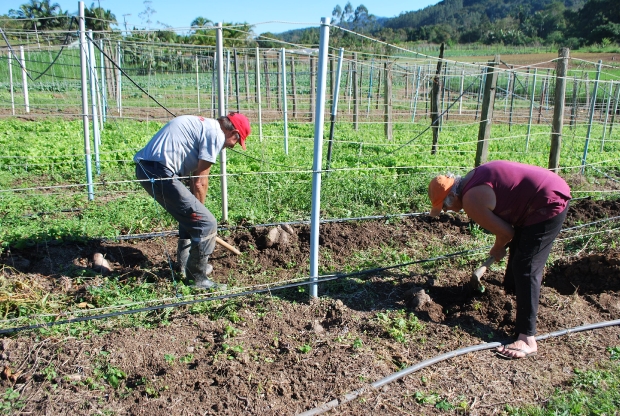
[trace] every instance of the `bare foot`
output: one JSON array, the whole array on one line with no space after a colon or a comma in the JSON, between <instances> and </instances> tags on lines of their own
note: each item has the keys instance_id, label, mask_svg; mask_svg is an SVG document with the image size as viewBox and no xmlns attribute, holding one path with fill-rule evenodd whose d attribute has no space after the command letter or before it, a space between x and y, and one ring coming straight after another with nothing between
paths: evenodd
<instances>
[{"instance_id":1,"label":"bare foot","mask_svg":"<svg viewBox=\"0 0 620 416\"><path fill-rule=\"evenodd\" d=\"M534 336L527 336L523 334L519 334L519 336L517 340L510 344L504 345L497 348L496 352L504 358L511 359L516 359L525 358L532 355L536 354L537 350L537 345Z\"/></svg>"}]
</instances>

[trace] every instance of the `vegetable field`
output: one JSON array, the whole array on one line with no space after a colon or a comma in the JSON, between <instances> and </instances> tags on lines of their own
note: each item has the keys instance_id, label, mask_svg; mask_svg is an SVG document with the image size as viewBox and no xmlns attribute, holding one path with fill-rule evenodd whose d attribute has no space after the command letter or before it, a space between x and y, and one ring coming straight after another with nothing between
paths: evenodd
<instances>
[{"instance_id":1,"label":"vegetable field","mask_svg":"<svg viewBox=\"0 0 620 416\"><path fill-rule=\"evenodd\" d=\"M331 409L338 414L537 414L541 412L612 413L620 404L617 394L620 303L620 249L618 245L620 194L619 68L590 56L570 57L566 74L560 77L559 57L460 57L458 62L382 45L385 54L331 51L321 80L315 48L277 50L229 49L217 63L213 48L112 43L103 38L94 54L85 127L78 50L29 47L21 66L10 51L0 62L0 328L0 411L9 414L279 414L318 413ZM485 276L486 293L472 293L467 282L493 242L493 237L459 212L428 218L427 182L438 173L466 174L479 161L506 159L546 167L557 157L557 171L570 185L574 199L546 268L537 331L543 335L536 358L506 362L491 354L491 345L512 338L516 302L503 285L504 262L492 266ZM174 272L177 224L135 182L133 155L175 114L217 115L217 65L224 66L226 109L244 111L253 123L246 151L227 151L225 170L217 163L211 171L206 205L219 220L219 236L242 252L236 256L219 245L211 258L215 280L229 285L227 293L205 293L194 289ZM309 297L311 229L319 226L318 298ZM313 178L320 173L320 224L311 224ZM483 346L477 351L447 357L398 377L393 376L426 361L470 346ZM319 82L327 84L320 138L315 136ZM101 254L110 266L106 271L93 262ZM589 398L565 404L569 392ZM317 172L312 163L316 153L321 163ZM29 67L28 85L19 77Z\"/></svg>"}]
</instances>

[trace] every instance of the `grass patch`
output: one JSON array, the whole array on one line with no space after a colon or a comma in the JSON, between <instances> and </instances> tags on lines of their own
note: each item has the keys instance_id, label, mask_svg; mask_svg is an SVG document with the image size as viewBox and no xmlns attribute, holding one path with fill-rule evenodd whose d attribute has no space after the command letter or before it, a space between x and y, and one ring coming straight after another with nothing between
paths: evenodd
<instances>
[{"instance_id":1,"label":"grass patch","mask_svg":"<svg viewBox=\"0 0 620 416\"><path fill-rule=\"evenodd\" d=\"M509 415L522 416L582 415L616 415L620 406L620 347L611 347L607 349L610 354L611 363L603 365L600 369L583 371L578 369L574 369L574 376L567 387L557 389L551 397L545 406L530 406L522 408L507 406L506 411Z\"/></svg>"}]
</instances>

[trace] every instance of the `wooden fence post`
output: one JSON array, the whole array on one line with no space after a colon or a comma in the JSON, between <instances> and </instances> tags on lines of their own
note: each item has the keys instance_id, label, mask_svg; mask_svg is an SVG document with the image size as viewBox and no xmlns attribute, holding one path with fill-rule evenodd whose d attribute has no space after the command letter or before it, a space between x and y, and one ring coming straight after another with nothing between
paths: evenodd
<instances>
[{"instance_id":1,"label":"wooden fence post","mask_svg":"<svg viewBox=\"0 0 620 416\"><path fill-rule=\"evenodd\" d=\"M551 145L548 168L557 173L559 165L563 123L565 103L566 77L569 55L569 48L561 48L558 53L559 58L557 62L556 73L554 112L552 124Z\"/></svg>"},{"instance_id":2,"label":"wooden fence post","mask_svg":"<svg viewBox=\"0 0 620 416\"><path fill-rule=\"evenodd\" d=\"M496 55L494 61L488 63L486 70L486 78L481 114L481 119L479 129L477 149L475 161L475 166L479 166L487 161L488 155L488 141L490 138L494 104L497 80L497 71L495 71L495 67L499 64L500 59L499 55Z\"/></svg>"},{"instance_id":3,"label":"wooden fence post","mask_svg":"<svg viewBox=\"0 0 620 416\"><path fill-rule=\"evenodd\" d=\"M392 63L386 62L384 65L385 78L384 83L385 84L384 89L384 102L385 106L384 115L384 124L385 136L387 140L393 140L392 112L393 99L392 92L392 84L393 78L392 67Z\"/></svg>"},{"instance_id":4,"label":"wooden fence post","mask_svg":"<svg viewBox=\"0 0 620 416\"><path fill-rule=\"evenodd\" d=\"M431 154L436 154L437 150L439 135L439 114L440 82L442 70L444 50L444 43L441 43L440 50L435 76L433 80L433 84L431 96L431 125L433 134Z\"/></svg>"}]
</instances>

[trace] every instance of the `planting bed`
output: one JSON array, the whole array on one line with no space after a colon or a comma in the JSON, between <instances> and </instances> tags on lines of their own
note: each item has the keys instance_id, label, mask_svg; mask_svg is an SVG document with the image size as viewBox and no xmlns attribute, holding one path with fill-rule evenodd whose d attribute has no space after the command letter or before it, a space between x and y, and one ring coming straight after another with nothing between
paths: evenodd
<instances>
[{"instance_id":1,"label":"planting bed","mask_svg":"<svg viewBox=\"0 0 620 416\"><path fill-rule=\"evenodd\" d=\"M67 325L46 333L24 332L2 338L0 364L4 369L0 390L13 389L13 397L2 402L9 411L43 414L142 414L146 415L241 414L281 415L298 413L318 406L421 361L466 346L509 339L513 329L516 299L502 290L503 264L493 266L483 278L487 289L483 295L473 294L466 282L483 257L461 257L372 272L364 276L347 277L319 286L319 299L312 301L298 288L204 304L202 314L199 306L153 311L140 326L122 327L114 317L77 332ZM574 370L606 366L610 359L606 348L620 345L620 329L616 326L540 341L537 357L506 362L489 351L476 352L435 364L341 406L334 413L349 415L377 414L498 413L508 405L540 404L573 376ZM172 276L166 253L175 253L176 237L153 239L44 245L2 253L2 279L19 280L54 293L63 292L78 304L98 306L101 301L91 289L114 278L120 284L138 279L157 287ZM321 224L320 274L346 272L353 259L363 255L368 269L430 257L428 247L441 240L457 252L474 237L467 217L457 214L433 219L423 216L392 220ZM565 242L558 242L545 275L540 304L538 333L542 334L595 322L620 319L620 249L614 244L568 251ZM283 281L309 273L309 226L298 225L274 244L268 243L268 228L238 228L221 237L243 251L238 257L218 246L212 257L214 279L240 288L273 280ZM620 210L619 200L597 201L585 199L572 203L565 227L616 216ZM86 273L95 252L103 253L114 269L111 277ZM422 287L431 299L416 306L415 289ZM386 263L385 252L407 255Z\"/></svg>"}]
</instances>

